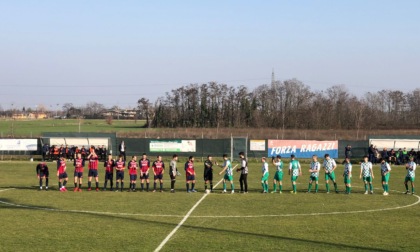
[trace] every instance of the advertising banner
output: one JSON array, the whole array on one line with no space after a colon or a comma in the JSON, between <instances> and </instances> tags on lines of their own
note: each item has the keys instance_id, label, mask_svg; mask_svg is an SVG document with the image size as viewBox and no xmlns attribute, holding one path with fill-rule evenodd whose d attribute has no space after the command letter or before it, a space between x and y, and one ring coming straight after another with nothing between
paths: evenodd
<instances>
[{"instance_id":1,"label":"advertising banner","mask_svg":"<svg viewBox=\"0 0 420 252\"><path fill-rule=\"evenodd\" d=\"M37 151L37 139L0 139L0 151Z\"/></svg>"},{"instance_id":2,"label":"advertising banner","mask_svg":"<svg viewBox=\"0 0 420 252\"><path fill-rule=\"evenodd\" d=\"M322 158L325 154L329 154L333 158L338 158L338 141L325 141L303 140L268 140L268 157L274 157L280 155L283 157L289 157L293 154L298 158L310 158L314 155L317 155Z\"/></svg>"},{"instance_id":3,"label":"advertising banner","mask_svg":"<svg viewBox=\"0 0 420 252\"><path fill-rule=\"evenodd\" d=\"M265 145L265 140L250 140L250 151L264 151L266 150Z\"/></svg>"},{"instance_id":4,"label":"advertising banner","mask_svg":"<svg viewBox=\"0 0 420 252\"><path fill-rule=\"evenodd\" d=\"M150 142L149 146L150 152L196 152L196 140L150 140Z\"/></svg>"}]
</instances>

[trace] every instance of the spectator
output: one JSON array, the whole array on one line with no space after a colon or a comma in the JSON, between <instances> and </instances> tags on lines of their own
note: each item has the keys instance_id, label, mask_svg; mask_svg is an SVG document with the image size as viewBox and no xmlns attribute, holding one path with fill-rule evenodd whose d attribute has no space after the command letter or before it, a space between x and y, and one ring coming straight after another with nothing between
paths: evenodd
<instances>
[{"instance_id":1,"label":"spectator","mask_svg":"<svg viewBox=\"0 0 420 252\"><path fill-rule=\"evenodd\" d=\"M345 148L345 158L351 159L352 151L352 147L348 144Z\"/></svg>"},{"instance_id":2,"label":"spectator","mask_svg":"<svg viewBox=\"0 0 420 252\"><path fill-rule=\"evenodd\" d=\"M99 149L98 146L94 147L96 146L92 146L94 154L95 153L98 157L99 153Z\"/></svg>"},{"instance_id":3,"label":"spectator","mask_svg":"<svg viewBox=\"0 0 420 252\"><path fill-rule=\"evenodd\" d=\"M402 153L402 158L404 163L408 162L408 152L404 146Z\"/></svg>"},{"instance_id":4,"label":"spectator","mask_svg":"<svg viewBox=\"0 0 420 252\"><path fill-rule=\"evenodd\" d=\"M402 150L403 149L399 148L396 155L397 159L397 165L399 165L403 164L403 157Z\"/></svg>"},{"instance_id":5,"label":"spectator","mask_svg":"<svg viewBox=\"0 0 420 252\"><path fill-rule=\"evenodd\" d=\"M52 160L53 160L54 149L55 147L53 144L51 147L50 145L49 154L49 159Z\"/></svg>"},{"instance_id":6,"label":"spectator","mask_svg":"<svg viewBox=\"0 0 420 252\"><path fill-rule=\"evenodd\" d=\"M411 157L415 157L416 155L416 153L413 148L409 151L408 156Z\"/></svg>"},{"instance_id":7,"label":"spectator","mask_svg":"<svg viewBox=\"0 0 420 252\"><path fill-rule=\"evenodd\" d=\"M58 146L54 145L53 145L50 150L51 160L58 160L59 158L60 151Z\"/></svg>"},{"instance_id":8,"label":"spectator","mask_svg":"<svg viewBox=\"0 0 420 252\"><path fill-rule=\"evenodd\" d=\"M59 151L59 155L60 157L64 157L65 159L66 155L66 148L62 145L61 144Z\"/></svg>"},{"instance_id":9,"label":"spectator","mask_svg":"<svg viewBox=\"0 0 420 252\"><path fill-rule=\"evenodd\" d=\"M375 163L374 161L375 155L375 149L372 143L368 149L368 154L369 160L370 162Z\"/></svg>"},{"instance_id":10,"label":"spectator","mask_svg":"<svg viewBox=\"0 0 420 252\"><path fill-rule=\"evenodd\" d=\"M395 153L394 149L391 149L390 154L390 162L391 164L395 164L397 162L396 159L397 161L396 155L396 151Z\"/></svg>"},{"instance_id":11,"label":"spectator","mask_svg":"<svg viewBox=\"0 0 420 252\"><path fill-rule=\"evenodd\" d=\"M390 161L389 158L390 160L389 154L386 147L385 147L381 153L381 157L388 162Z\"/></svg>"},{"instance_id":12,"label":"spectator","mask_svg":"<svg viewBox=\"0 0 420 252\"><path fill-rule=\"evenodd\" d=\"M105 146L106 145L102 145L102 147L100 147L100 155L103 160L106 160L107 150Z\"/></svg>"},{"instance_id":13,"label":"spectator","mask_svg":"<svg viewBox=\"0 0 420 252\"><path fill-rule=\"evenodd\" d=\"M42 161L46 161L47 157L47 156L49 153L50 148L48 144L44 144L42 148Z\"/></svg>"},{"instance_id":14,"label":"spectator","mask_svg":"<svg viewBox=\"0 0 420 252\"><path fill-rule=\"evenodd\" d=\"M75 148L73 145L68 149L68 155L67 155L69 160L73 160L74 156Z\"/></svg>"},{"instance_id":15,"label":"spectator","mask_svg":"<svg viewBox=\"0 0 420 252\"><path fill-rule=\"evenodd\" d=\"M376 164L377 164L380 159L381 159L381 155L379 151L376 147L375 145L374 147L374 153L373 162L371 163Z\"/></svg>"},{"instance_id":16,"label":"spectator","mask_svg":"<svg viewBox=\"0 0 420 252\"><path fill-rule=\"evenodd\" d=\"M80 151L83 159L87 159L86 158L88 154L88 152L84 145L83 145Z\"/></svg>"},{"instance_id":17,"label":"spectator","mask_svg":"<svg viewBox=\"0 0 420 252\"><path fill-rule=\"evenodd\" d=\"M69 148L67 144L66 143L65 150L65 156L63 156L67 159L71 158L69 156Z\"/></svg>"},{"instance_id":18,"label":"spectator","mask_svg":"<svg viewBox=\"0 0 420 252\"><path fill-rule=\"evenodd\" d=\"M120 141L122 142L119 145L119 152L121 157L122 155L124 159L122 160L126 161L126 151L127 149L124 141Z\"/></svg>"},{"instance_id":19,"label":"spectator","mask_svg":"<svg viewBox=\"0 0 420 252\"><path fill-rule=\"evenodd\" d=\"M97 153L99 160L102 160L103 156L103 145L101 146L98 145L97 149Z\"/></svg>"}]
</instances>

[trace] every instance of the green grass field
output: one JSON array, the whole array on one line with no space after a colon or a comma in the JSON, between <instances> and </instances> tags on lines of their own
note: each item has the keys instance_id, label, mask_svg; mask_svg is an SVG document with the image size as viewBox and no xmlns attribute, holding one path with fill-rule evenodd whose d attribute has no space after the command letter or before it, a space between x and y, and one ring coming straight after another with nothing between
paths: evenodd
<instances>
[{"instance_id":1,"label":"green grass field","mask_svg":"<svg viewBox=\"0 0 420 252\"><path fill-rule=\"evenodd\" d=\"M51 119L29 120L4 120L0 120L0 129L1 137L38 137L42 135L42 132L79 132L79 120L75 119ZM113 120L111 125L106 123L105 119L89 120L91 119L82 119L80 125L80 132L138 132L139 132L145 129L140 127L144 126L145 121L139 119L136 123L134 120Z\"/></svg>"},{"instance_id":2,"label":"green grass field","mask_svg":"<svg viewBox=\"0 0 420 252\"><path fill-rule=\"evenodd\" d=\"M261 194L260 164L250 164L249 184L251 189L249 194L221 194L221 183L217 186L216 193L207 195L163 247L162 251L354 251L418 251L420 244L418 237L420 215L419 196L403 195L405 171L403 167L394 166L391 174L390 185L391 195L383 197L378 166L373 167L376 174L374 182L375 191L374 195L363 195L362 181L358 178L359 166L354 166L352 195L325 193L324 179L320 178L320 193L305 194L308 178L307 163L303 167L304 175L298 179L298 195L290 194L291 182L287 175L284 180L283 194ZM186 194L184 176L179 177L176 186L178 190L174 195L168 192L170 182L166 180L164 193L129 192L58 192L57 179L52 171L49 191L38 191L35 169L36 163L22 162L0 162L0 217L2 225L0 233L0 251L154 251L190 210L203 196L202 162L196 164L198 193ZM339 190L344 191L343 179L338 175ZM235 189L239 189L238 174L235 174ZM336 174L341 175L344 168L340 165ZM72 177L68 184L69 191L73 188ZM274 169L271 165L270 190ZM71 178L73 169L69 164L68 172ZM100 185L103 181L102 169L100 175ZM222 177L215 174L216 183ZM55 163L50 163L50 168L55 169ZM126 179L125 188L130 183Z\"/></svg>"}]
</instances>

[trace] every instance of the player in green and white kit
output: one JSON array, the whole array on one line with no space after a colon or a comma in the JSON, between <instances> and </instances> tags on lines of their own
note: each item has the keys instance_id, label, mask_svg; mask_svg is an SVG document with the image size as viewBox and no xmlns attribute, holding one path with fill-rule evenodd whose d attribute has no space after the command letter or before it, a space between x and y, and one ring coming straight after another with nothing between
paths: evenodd
<instances>
[{"instance_id":1,"label":"player in green and white kit","mask_svg":"<svg viewBox=\"0 0 420 252\"><path fill-rule=\"evenodd\" d=\"M347 157L345 158L344 167L344 171L343 175L344 179L344 183L346 188L346 194L350 194L351 192L351 185L352 169L352 165L349 157Z\"/></svg>"},{"instance_id":2,"label":"player in green and white kit","mask_svg":"<svg viewBox=\"0 0 420 252\"><path fill-rule=\"evenodd\" d=\"M413 161L414 159L411 155L410 160L406 165L407 175L406 174L404 185L405 183L406 190L405 194L407 194L409 193L408 186L408 181L412 182L411 183L412 193L413 195L415 193L414 189L415 173L416 167L416 163Z\"/></svg>"},{"instance_id":3,"label":"player in green and white kit","mask_svg":"<svg viewBox=\"0 0 420 252\"><path fill-rule=\"evenodd\" d=\"M385 159L382 159L381 162L381 169L382 183L383 191L384 189L383 195L387 196L388 194L389 196L389 188L388 183L390 175L391 168L389 164L387 163Z\"/></svg>"},{"instance_id":4,"label":"player in green and white kit","mask_svg":"<svg viewBox=\"0 0 420 252\"><path fill-rule=\"evenodd\" d=\"M320 168L320 164L317 159L317 155L313 155L312 160L310 164L310 167L309 172L311 173L310 175L308 189L308 193L312 192L311 191L312 185L315 180L315 193L319 192L318 191L318 181Z\"/></svg>"},{"instance_id":5,"label":"player in green and white kit","mask_svg":"<svg viewBox=\"0 0 420 252\"><path fill-rule=\"evenodd\" d=\"M279 186L279 191L280 195L282 192L282 188L283 170L283 162L280 155L277 155L275 159L272 160L273 163L276 167L276 172L274 176L273 185L273 191L270 193L276 193L277 189L277 183Z\"/></svg>"},{"instance_id":6,"label":"player in green and white kit","mask_svg":"<svg viewBox=\"0 0 420 252\"><path fill-rule=\"evenodd\" d=\"M374 177L372 166L372 163L368 161L368 156L364 156L363 158L364 160L361 164L360 176L358 177L362 178L363 175L364 186L365 188L365 193L363 194L368 194L368 183L369 185L370 193L373 194L373 186L372 184Z\"/></svg>"},{"instance_id":7,"label":"player in green and white kit","mask_svg":"<svg viewBox=\"0 0 420 252\"><path fill-rule=\"evenodd\" d=\"M265 157L263 157L261 158L262 166L262 175L261 182L263 190L262 193L268 193L268 185L269 171L269 167Z\"/></svg>"},{"instance_id":8,"label":"player in green and white kit","mask_svg":"<svg viewBox=\"0 0 420 252\"><path fill-rule=\"evenodd\" d=\"M335 178L335 174L334 172L337 167L337 165L334 159L331 158L329 154L325 154L324 157L323 167L325 172L325 178L326 188L326 192L329 193L330 192L329 187L329 180L331 180L333 182L336 194L337 192L338 194L337 184Z\"/></svg>"},{"instance_id":9,"label":"player in green and white kit","mask_svg":"<svg viewBox=\"0 0 420 252\"><path fill-rule=\"evenodd\" d=\"M292 154L291 156L291 160L289 166L289 175L291 175L292 186L293 190L290 192L295 194L297 193L296 186L296 180L297 180L299 175L302 175L301 168L301 166L298 160L295 159L295 155Z\"/></svg>"},{"instance_id":10,"label":"player in green and white kit","mask_svg":"<svg viewBox=\"0 0 420 252\"><path fill-rule=\"evenodd\" d=\"M226 153L223 156L224 161L223 165L219 165L221 167L224 169L218 174L221 175L224 171L225 173L223 180L223 192L221 193L226 193L226 181L229 181L231 185L231 191L232 195L234 192L233 175L233 171L231 163L230 159L229 161ZM216 162L216 165L218 165L218 164Z\"/></svg>"}]
</instances>

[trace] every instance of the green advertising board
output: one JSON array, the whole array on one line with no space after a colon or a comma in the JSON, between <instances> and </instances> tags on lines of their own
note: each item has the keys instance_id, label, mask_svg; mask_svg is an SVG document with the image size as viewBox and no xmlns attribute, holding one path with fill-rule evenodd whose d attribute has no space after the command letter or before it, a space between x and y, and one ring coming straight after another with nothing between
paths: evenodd
<instances>
[{"instance_id":1,"label":"green advertising board","mask_svg":"<svg viewBox=\"0 0 420 252\"><path fill-rule=\"evenodd\" d=\"M150 143L149 148L150 152L196 152L196 140L150 140Z\"/></svg>"}]
</instances>

